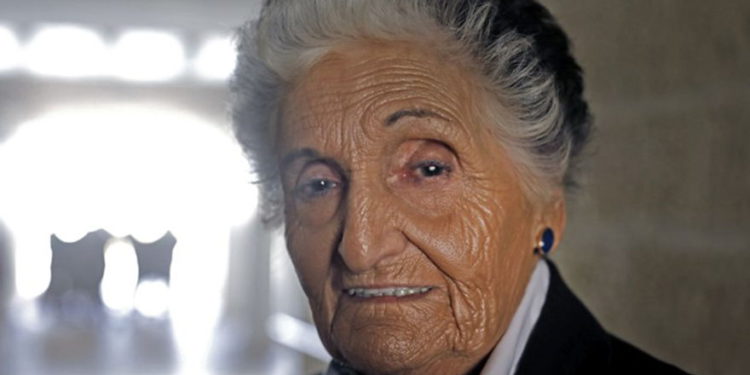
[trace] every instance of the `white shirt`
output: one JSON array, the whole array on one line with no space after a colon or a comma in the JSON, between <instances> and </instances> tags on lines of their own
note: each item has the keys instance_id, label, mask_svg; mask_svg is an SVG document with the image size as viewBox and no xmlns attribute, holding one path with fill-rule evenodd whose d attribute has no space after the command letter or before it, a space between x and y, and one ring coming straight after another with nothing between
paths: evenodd
<instances>
[{"instance_id":1,"label":"white shirt","mask_svg":"<svg viewBox=\"0 0 750 375\"><path fill-rule=\"evenodd\" d=\"M534 270L527 286L523 297L514 315L508 328L499 343L493 350L480 375L507 375L514 374L531 332L539 317L546 298L549 282L550 274L548 266L545 261L539 260Z\"/></svg>"}]
</instances>

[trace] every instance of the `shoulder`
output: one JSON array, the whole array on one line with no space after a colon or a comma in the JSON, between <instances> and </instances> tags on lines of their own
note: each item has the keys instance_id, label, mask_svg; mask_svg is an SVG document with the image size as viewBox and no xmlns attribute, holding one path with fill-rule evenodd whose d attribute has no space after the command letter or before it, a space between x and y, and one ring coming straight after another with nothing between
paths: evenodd
<instances>
[{"instance_id":1,"label":"shoulder","mask_svg":"<svg viewBox=\"0 0 750 375\"><path fill-rule=\"evenodd\" d=\"M686 374L685 372L674 366L657 359L641 350L617 337L610 335L611 353L607 364L611 374L631 374L638 373L661 374Z\"/></svg>"},{"instance_id":2,"label":"shoulder","mask_svg":"<svg viewBox=\"0 0 750 375\"><path fill-rule=\"evenodd\" d=\"M519 362L516 373L520 375L549 374L635 374L639 373L670 374L687 374L681 370L659 360L628 343L608 333L582 303L565 284L554 264L548 262L550 273L550 283L544 306Z\"/></svg>"}]
</instances>

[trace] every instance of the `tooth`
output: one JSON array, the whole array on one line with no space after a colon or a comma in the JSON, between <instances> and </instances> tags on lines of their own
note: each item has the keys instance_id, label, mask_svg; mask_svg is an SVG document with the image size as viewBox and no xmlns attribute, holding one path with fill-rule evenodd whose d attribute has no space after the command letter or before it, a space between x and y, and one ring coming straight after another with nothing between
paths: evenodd
<instances>
[{"instance_id":1,"label":"tooth","mask_svg":"<svg viewBox=\"0 0 750 375\"><path fill-rule=\"evenodd\" d=\"M397 287L393 288L375 288L371 289L363 288L352 288L345 291L348 295L364 298L391 296L402 297L426 292L432 289L429 287L416 287L412 288L408 287Z\"/></svg>"}]
</instances>

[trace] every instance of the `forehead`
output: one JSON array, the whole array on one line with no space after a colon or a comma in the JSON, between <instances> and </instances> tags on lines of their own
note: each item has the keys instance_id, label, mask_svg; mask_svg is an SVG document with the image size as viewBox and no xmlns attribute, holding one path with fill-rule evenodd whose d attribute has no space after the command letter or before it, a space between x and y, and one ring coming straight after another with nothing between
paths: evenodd
<instances>
[{"instance_id":1,"label":"forehead","mask_svg":"<svg viewBox=\"0 0 750 375\"><path fill-rule=\"evenodd\" d=\"M288 132L293 127L296 136L299 130L326 126L343 125L356 128L352 122L358 123L365 131L368 124L386 125L388 117L405 109L420 110L432 112L451 123L468 124L477 122L471 117L478 112L473 110L475 91L472 87L470 74L460 68L456 61L432 52L428 48L410 43L361 43L339 46L323 57L302 76L291 90L282 107L282 123ZM292 135L282 130L283 138Z\"/></svg>"}]
</instances>

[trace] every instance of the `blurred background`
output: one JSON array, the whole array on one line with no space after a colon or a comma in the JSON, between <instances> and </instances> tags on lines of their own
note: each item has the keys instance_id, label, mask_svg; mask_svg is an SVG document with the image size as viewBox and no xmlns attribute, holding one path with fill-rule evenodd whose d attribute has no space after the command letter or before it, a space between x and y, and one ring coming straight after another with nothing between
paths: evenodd
<instances>
[{"instance_id":1,"label":"blurred background","mask_svg":"<svg viewBox=\"0 0 750 375\"><path fill-rule=\"evenodd\" d=\"M321 370L328 358L309 322L306 303L277 232L263 230L255 213L257 194L245 160L229 134L227 79L234 66L232 31L246 20L257 16L261 1L131 0L0 0L0 374L301 374ZM580 190L571 196L567 236L555 258L568 282L606 327L649 352L698 374L744 374L750 370L750 192L750 105L750 3L738 0L578 1L545 0L574 41L576 55L586 71L589 98L597 126Z\"/></svg>"}]
</instances>

